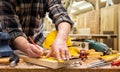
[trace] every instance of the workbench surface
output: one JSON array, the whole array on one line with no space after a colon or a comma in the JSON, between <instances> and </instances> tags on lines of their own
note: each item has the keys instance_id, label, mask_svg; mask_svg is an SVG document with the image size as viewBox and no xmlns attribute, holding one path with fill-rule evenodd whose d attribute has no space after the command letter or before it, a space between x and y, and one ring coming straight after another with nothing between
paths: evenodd
<instances>
[{"instance_id":1,"label":"workbench surface","mask_svg":"<svg viewBox=\"0 0 120 72\"><path fill-rule=\"evenodd\" d=\"M106 66L99 68L94 68L90 69L86 68L78 67L66 68L52 69L44 67L31 64L29 63L23 62L21 63L20 63L16 66L13 68L12 68L8 65L0 64L0 72L39 72L37 71L42 72L120 72L120 67L116 67Z\"/></svg>"},{"instance_id":2,"label":"workbench surface","mask_svg":"<svg viewBox=\"0 0 120 72\"><path fill-rule=\"evenodd\" d=\"M120 72L120 66L114 66L108 65L102 66L98 68L99 67L93 68L86 68L87 63L93 62L96 61L96 58L89 58L87 59L86 59L84 64L77 66L68 66L63 68L53 69L45 67L42 66L29 63L26 62L21 59L20 58L20 62L16 65L18 66L12 67L10 67L8 63L6 64L0 64L0 72ZM18 51L17 51L15 52L20 52Z\"/></svg>"}]
</instances>

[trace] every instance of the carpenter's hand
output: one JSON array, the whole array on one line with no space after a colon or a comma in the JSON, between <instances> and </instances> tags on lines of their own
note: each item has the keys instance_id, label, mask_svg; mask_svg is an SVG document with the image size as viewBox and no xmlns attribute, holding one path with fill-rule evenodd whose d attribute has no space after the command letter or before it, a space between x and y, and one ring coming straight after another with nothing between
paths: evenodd
<instances>
[{"instance_id":1,"label":"carpenter's hand","mask_svg":"<svg viewBox=\"0 0 120 72\"><path fill-rule=\"evenodd\" d=\"M27 51L26 52L29 57L41 57L43 53L42 48L41 47L37 45L37 48L35 45L28 43L28 48L26 49Z\"/></svg>"},{"instance_id":2,"label":"carpenter's hand","mask_svg":"<svg viewBox=\"0 0 120 72\"><path fill-rule=\"evenodd\" d=\"M16 38L13 42L14 46L18 49L24 52L30 57L38 57L42 56L43 52L42 53L42 48L37 45L39 47L37 47L34 45L28 42L27 39L22 36L20 36Z\"/></svg>"},{"instance_id":3,"label":"carpenter's hand","mask_svg":"<svg viewBox=\"0 0 120 72\"><path fill-rule=\"evenodd\" d=\"M56 39L52 45L50 52L47 54L47 57L52 56L54 54L57 58L59 60L65 60L71 58L70 54L68 50L68 48L65 41L59 40L61 39Z\"/></svg>"}]
</instances>

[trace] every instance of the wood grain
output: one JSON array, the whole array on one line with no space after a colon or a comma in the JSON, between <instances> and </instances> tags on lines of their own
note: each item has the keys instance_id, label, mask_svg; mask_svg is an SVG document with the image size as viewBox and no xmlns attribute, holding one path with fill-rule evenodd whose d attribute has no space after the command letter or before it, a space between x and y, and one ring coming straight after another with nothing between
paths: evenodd
<instances>
[{"instance_id":1,"label":"wood grain","mask_svg":"<svg viewBox=\"0 0 120 72\"><path fill-rule=\"evenodd\" d=\"M27 62L38 65L43 66L50 68L51 68L55 69L60 68L65 66L63 62L59 62L56 60L50 60L43 58L31 58L27 56L23 55L20 55L21 58L26 62Z\"/></svg>"},{"instance_id":2,"label":"wood grain","mask_svg":"<svg viewBox=\"0 0 120 72\"><path fill-rule=\"evenodd\" d=\"M119 21L118 26L118 46L120 52L120 5L118 5L118 23Z\"/></svg>"},{"instance_id":3,"label":"wood grain","mask_svg":"<svg viewBox=\"0 0 120 72\"><path fill-rule=\"evenodd\" d=\"M101 9L101 21L100 28L100 32L102 35L104 31L112 31L115 33L113 34L118 34L118 6L116 5L112 5L114 6L111 6L104 8ZM114 45L113 49L118 50L118 48L117 39L114 39Z\"/></svg>"},{"instance_id":4,"label":"wood grain","mask_svg":"<svg viewBox=\"0 0 120 72\"><path fill-rule=\"evenodd\" d=\"M99 11L95 10L82 14L78 15L77 18L76 25L77 23L77 30L81 28L90 28L90 33L93 34L99 34Z\"/></svg>"}]
</instances>

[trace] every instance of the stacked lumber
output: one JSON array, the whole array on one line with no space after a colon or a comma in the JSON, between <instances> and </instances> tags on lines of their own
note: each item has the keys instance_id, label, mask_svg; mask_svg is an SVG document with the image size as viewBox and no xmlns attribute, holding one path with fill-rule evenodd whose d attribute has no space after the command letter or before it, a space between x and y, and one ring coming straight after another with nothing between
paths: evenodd
<instances>
[{"instance_id":1,"label":"stacked lumber","mask_svg":"<svg viewBox=\"0 0 120 72\"><path fill-rule=\"evenodd\" d=\"M101 19L100 30L101 35L102 34L105 32L110 32L110 31L114 33L112 34L117 34L118 36L118 5L112 5L114 6L104 7L106 8L101 8L101 15L100 13L101 17L100 15ZM113 49L118 50L118 39L116 39L118 38L114 39L114 45Z\"/></svg>"},{"instance_id":2,"label":"stacked lumber","mask_svg":"<svg viewBox=\"0 0 120 72\"><path fill-rule=\"evenodd\" d=\"M99 11L95 10L89 12L82 14L81 14L76 17L76 21L77 27L76 25L77 29L78 30L82 28L90 28L90 34L99 34Z\"/></svg>"},{"instance_id":3,"label":"stacked lumber","mask_svg":"<svg viewBox=\"0 0 120 72\"><path fill-rule=\"evenodd\" d=\"M118 24L117 26L118 22L117 24L118 21L116 20L118 20L117 15L118 17L117 10L117 5L113 5L115 6L111 6L104 8L101 9L101 25L100 30L101 28L101 33L104 31L114 31L114 32L116 35L118 30L117 29Z\"/></svg>"}]
</instances>

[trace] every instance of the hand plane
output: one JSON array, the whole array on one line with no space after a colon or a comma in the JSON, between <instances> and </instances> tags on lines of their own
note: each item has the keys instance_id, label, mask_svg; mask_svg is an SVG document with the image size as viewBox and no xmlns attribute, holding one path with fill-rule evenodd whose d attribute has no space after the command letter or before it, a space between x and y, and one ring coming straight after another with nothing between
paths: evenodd
<instances>
[{"instance_id":1,"label":"hand plane","mask_svg":"<svg viewBox=\"0 0 120 72\"><path fill-rule=\"evenodd\" d=\"M6 32L0 32L0 57L5 57L9 56L13 54L13 52L9 45L10 35Z\"/></svg>"}]
</instances>

